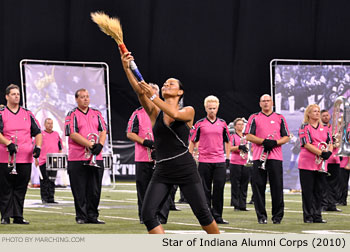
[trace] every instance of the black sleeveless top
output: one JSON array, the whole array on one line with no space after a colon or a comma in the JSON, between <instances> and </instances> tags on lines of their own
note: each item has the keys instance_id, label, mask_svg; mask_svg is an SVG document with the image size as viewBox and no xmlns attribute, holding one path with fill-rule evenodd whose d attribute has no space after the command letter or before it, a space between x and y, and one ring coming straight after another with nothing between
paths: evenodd
<instances>
[{"instance_id":1,"label":"black sleeveless top","mask_svg":"<svg viewBox=\"0 0 350 252\"><path fill-rule=\"evenodd\" d=\"M152 178L153 181L165 183L178 184L200 182L196 164L192 156L188 150L189 136L190 130L186 122L174 120L169 126L165 124L163 111L160 111L156 119L156 121L153 127L153 131L156 153L156 164L155 171Z\"/></svg>"}]
</instances>

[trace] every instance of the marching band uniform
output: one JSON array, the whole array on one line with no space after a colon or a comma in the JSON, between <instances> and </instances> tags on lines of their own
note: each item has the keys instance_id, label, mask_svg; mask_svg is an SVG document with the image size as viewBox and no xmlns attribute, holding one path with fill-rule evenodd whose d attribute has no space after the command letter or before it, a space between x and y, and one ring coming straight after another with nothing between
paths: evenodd
<instances>
[{"instance_id":1,"label":"marching band uniform","mask_svg":"<svg viewBox=\"0 0 350 252\"><path fill-rule=\"evenodd\" d=\"M41 154L38 161L40 169L43 179L40 179L40 187L41 199L43 203L57 203L54 201L55 187L55 179L58 171L46 171L46 155L49 153L57 153L62 150L62 141L57 131L53 131L49 132L44 130L42 133L43 138L42 143Z\"/></svg>"},{"instance_id":2,"label":"marching band uniform","mask_svg":"<svg viewBox=\"0 0 350 252\"><path fill-rule=\"evenodd\" d=\"M246 211L246 203L247 193L250 175L250 168L245 166L247 159L243 159L240 154L240 148L236 151L231 151L230 168L231 194L231 206L234 206L235 210L239 210ZM236 133L232 135L232 146L240 146L242 136L241 136ZM248 156L248 153L245 154Z\"/></svg>"},{"instance_id":3,"label":"marching band uniform","mask_svg":"<svg viewBox=\"0 0 350 252\"><path fill-rule=\"evenodd\" d=\"M68 171L72 193L73 194L76 213L76 220L78 224L91 223L96 223L100 224L102 222L97 219L99 215L98 211L98 207L100 199L102 183L102 179L104 170L103 161L101 151L97 156L96 161L100 168L87 165L91 158L85 157L85 147L77 143L70 137L69 138L68 167ZM65 121L65 132L66 136L69 136L73 133L78 133L85 138L87 137L89 133L94 133L98 135L103 131L107 131L107 126L100 111L89 107L86 114L77 107L76 107L67 114Z\"/></svg>"},{"instance_id":4,"label":"marching band uniform","mask_svg":"<svg viewBox=\"0 0 350 252\"><path fill-rule=\"evenodd\" d=\"M254 204L259 224L267 224L267 214L265 206L265 192L268 175L271 190L272 208L272 219L273 223L278 224L280 223L284 215L283 183L283 171L282 164L283 158L281 145L274 146L270 152L267 158L265 170L258 168L261 164L260 157L265 147L261 144L252 143L253 155L252 184L254 199ZM251 115L246 126L245 134L251 134L263 139L267 139L269 135L273 135L273 140L278 140L285 136L289 136L289 130L285 119L283 115L273 112L269 115L265 115L262 111Z\"/></svg>"},{"instance_id":5,"label":"marching band uniform","mask_svg":"<svg viewBox=\"0 0 350 252\"><path fill-rule=\"evenodd\" d=\"M218 224L225 224L229 223L222 219L224 200L224 188L226 180L225 146L223 142L230 143L230 134L226 123L223 119L217 118L212 123L208 118L204 118L196 122L194 132L191 141L195 143L199 141L198 150L199 155L198 162L199 160L198 170L201 177L204 190L209 208L211 209L213 216Z\"/></svg>"},{"instance_id":6,"label":"marching band uniform","mask_svg":"<svg viewBox=\"0 0 350 252\"><path fill-rule=\"evenodd\" d=\"M302 196L303 218L305 223L323 223L327 222L322 219L321 210L322 191L323 183L322 185L323 178L327 174L323 172L319 172L322 166L322 162L318 165L316 164L315 159L316 155L305 148L304 146L307 142L318 148L318 144L321 142L331 143L331 134L328 127L320 124L315 128L309 124L305 123L300 126L299 135L301 145L301 149L298 164L300 181L302 192ZM327 165L324 170L327 171Z\"/></svg>"},{"instance_id":7,"label":"marching band uniform","mask_svg":"<svg viewBox=\"0 0 350 252\"><path fill-rule=\"evenodd\" d=\"M18 147L16 155L16 165L17 175L10 174L11 170L8 166L9 154L4 144L0 144L0 207L2 219L2 224L9 224L10 222L9 217L14 218L14 223L23 224L30 224L23 219L23 206L29 180L30 180L31 170L33 159L33 151L34 147L31 139L41 133L39 124L32 112L20 106L17 112L11 111L8 107L0 108L0 132L6 139L11 139L11 136L17 136L17 143ZM15 144L14 139L11 143Z\"/></svg>"}]
</instances>

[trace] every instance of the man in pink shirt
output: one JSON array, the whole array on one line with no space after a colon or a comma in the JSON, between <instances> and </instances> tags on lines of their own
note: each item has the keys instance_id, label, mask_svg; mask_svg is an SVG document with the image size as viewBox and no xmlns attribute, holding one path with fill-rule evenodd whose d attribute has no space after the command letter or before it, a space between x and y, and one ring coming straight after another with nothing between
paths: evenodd
<instances>
[{"instance_id":1,"label":"man in pink shirt","mask_svg":"<svg viewBox=\"0 0 350 252\"><path fill-rule=\"evenodd\" d=\"M68 168L68 172L75 205L76 215L76 223L81 224L89 223L96 224L104 224L105 222L98 219L98 207L100 199L103 173L104 172L102 154L101 152L106 138L107 127L100 111L89 107L90 101L89 94L86 89L78 89L75 94L76 101L78 106L68 113L65 120L65 134L69 137ZM88 135L92 133L97 135L99 139L95 139L95 143L87 139ZM99 167L88 165L94 154L96 157L96 162ZM91 152L91 157L87 156Z\"/></svg>"},{"instance_id":2,"label":"man in pink shirt","mask_svg":"<svg viewBox=\"0 0 350 252\"><path fill-rule=\"evenodd\" d=\"M194 147L199 141L198 150L199 155L198 160L199 161L198 170L202 180L202 182L208 205L212 212L212 214L218 224L228 224L228 222L222 218L224 199L224 188L226 180L226 169L229 164L230 146L230 134L226 123L223 119L217 118L217 114L219 106L219 99L212 94L204 99L204 106L208 116L196 122L194 131L191 137L191 142L189 148L192 154Z\"/></svg>"},{"instance_id":3,"label":"man in pink shirt","mask_svg":"<svg viewBox=\"0 0 350 252\"><path fill-rule=\"evenodd\" d=\"M6 89L6 94L7 106L0 109L0 200L1 224L10 224L10 217L13 218L13 223L18 224L29 224L29 222L23 219L23 207L28 183L30 179L31 171L31 165L33 161L33 157L37 159L40 155L40 150L42 142L42 136L39 124L33 114L28 110L20 106L20 90L17 85L11 84ZM11 162L16 163L16 170L17 174L11 174L12 168L8 166L9 158L9 154L11 157ZM36 145L33 147L32 138L35 137ZM14 160L14 154L16 154L16 160Z\"/></svg>"},{"instance_id":4,"label":"man in pink shirt","mask_svg":"<svg viewBox=\"0 0 350 252\"><path fill-rule=\"evenodd\" d=\"M245 134L248 141L252 142L253 156L252 186L254 197L254 204L259 224L267 224L267 214L265 206L265 192L267 180L267 175L269 179L272 202L272 220L274 224L280 224L282 220L284 213L283 186L283 172L282 163L283 159L281 146L290 140L288 127L285 118L272 110L273 102L270 95L264 94L260 99L261 112L256 113L251 115L246 126ZM262 161L259 160L263 152L268 152L268 154L265 169L261 169Z\"/></svg>"},{"instance_id":5,"label":"man in pink shirt","mask_svg":"<svg viewBox=\"0 0 350 252\"><path fill-rule=\"evenodd\" d=\"M48 153L62 153L62 141L57 131L53 131L53 120L50 118L46 118L44 122L45 129L42 133L42 143L41 154L39 159L35 158L35 166L39 167L42 175L42 179L40 179L40 187L41 199L43 204L50 203L58 203L54 201L55 185L55 179L58 171L51 171L53 170L47 171L46 168L46 158Z\"/></svg>"}]
</instances>

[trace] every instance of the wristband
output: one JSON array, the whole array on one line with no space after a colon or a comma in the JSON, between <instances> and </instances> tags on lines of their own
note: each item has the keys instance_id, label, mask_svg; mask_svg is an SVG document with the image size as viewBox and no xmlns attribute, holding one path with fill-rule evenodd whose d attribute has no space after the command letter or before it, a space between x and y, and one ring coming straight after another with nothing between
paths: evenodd
<instances>
[{"instance_id":1,"label":"wristband","mask_svg":"<svg viewBox=\"0 0 350 252\"><path fill-rule=\"evenodd\" d=\"M151 102L152 101L157 97L156 94L153 94L150 98Z\"/></svg>"}]
</instances>

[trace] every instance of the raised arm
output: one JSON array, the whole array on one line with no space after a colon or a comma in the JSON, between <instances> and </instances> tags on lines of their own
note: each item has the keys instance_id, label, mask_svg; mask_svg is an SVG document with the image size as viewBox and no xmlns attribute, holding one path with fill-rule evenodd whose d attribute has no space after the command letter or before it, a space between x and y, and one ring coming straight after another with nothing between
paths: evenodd
<instances>
[{"instance_id":1,"label":"raised arm","mask_svg":"<svg viewBox=\"0 0 350 252\"><path fill-rule=\"evenodd\" d=\"M121 59L124 71L125 71L126 75L131 86L137 95L139 100L141 104L145 109L147 113L150 116L152 123L154 118L154 121L158 113L158 110L154 105L149 99L150 98L146 97L143 91L139 85L130 68L130 61L134 60L134 59L130 52L126 52L128 53L121 54Z\"/></svg>"}]
</instances>

